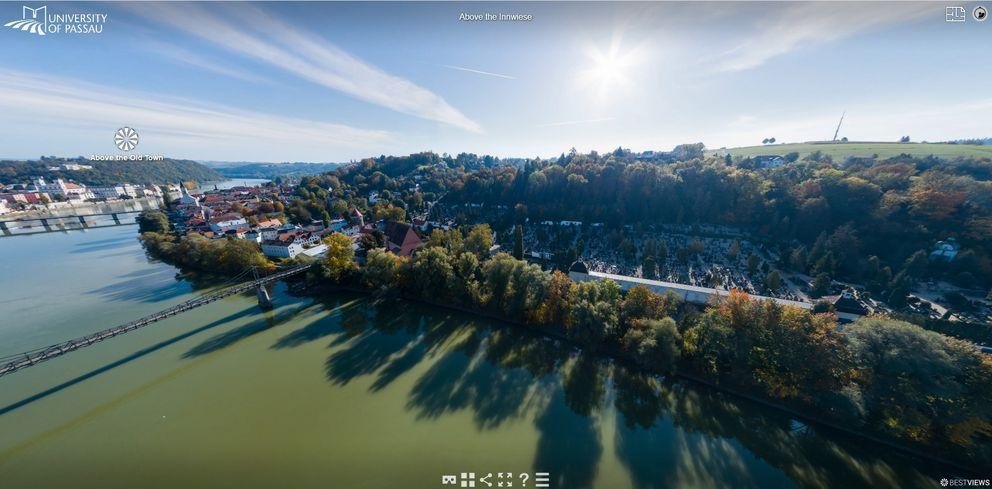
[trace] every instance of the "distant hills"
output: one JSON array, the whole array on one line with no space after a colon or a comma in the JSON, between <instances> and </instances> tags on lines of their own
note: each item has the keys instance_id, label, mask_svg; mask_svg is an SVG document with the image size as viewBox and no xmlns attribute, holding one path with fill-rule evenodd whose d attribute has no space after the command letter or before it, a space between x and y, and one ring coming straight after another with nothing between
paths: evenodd
<instances>
[{"instance_id":1,"label":"distant hills","mask_svg":"<svg viewBox=\"0 0 992 489\"><path fill-rule=\"evenodd\" d=\"M917 157L935 156L943 159L968 158L992 158L992 145L962 144L956 142L946 143L851 142L808 142L810 143L775 144L734 148L724 148L707 151L713 154L724 155L729 153L733 156L750 157L761 155L784 155L795 152L802 158L817 151L839 161L849 157L872 157L887 158L905 154Z\"/></svg>"},{"instance_id":2,"label":"distant hills","mask_svg":"<svg viewBox=\"0 0 992 489\"><path fill-rule=\"evenodd\" d=\"M122 183L143 184L160 184L183 181L196 181L201 182L221 180L226 178L215 170L194 161L169 159L161 161L91 161L85 158L64 158L44 157L38 160L19 161L13 160L0 160L0 183L7 184L30 183L33 177L41 177L51 181L58 178L90 185L106 185ZM85 169L79 166L88 166L92 168Z\"/></svg>"},{"instance_id":3,"label":"distant hills","mask_svg":"<svg viewBox=\"0 0 992 489\"><path fill-rule=\"evenodd\" d=\"M332 171L342 165L338 163L305 163L301 162L293 163L223 163L209 162L208 164L221 174L229 178L257 178L274 179L278 177L289 178L317 175Z\"/></svg>"}]
</instances>

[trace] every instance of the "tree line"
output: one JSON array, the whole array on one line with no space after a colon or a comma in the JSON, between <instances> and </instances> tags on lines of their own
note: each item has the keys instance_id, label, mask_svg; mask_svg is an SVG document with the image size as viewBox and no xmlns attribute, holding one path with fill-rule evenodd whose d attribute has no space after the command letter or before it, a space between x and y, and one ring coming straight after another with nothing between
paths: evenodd
<instances>
[{"instance_id":1,"label":"tree line","mask_svg":"<svg viewBox=\"0 0 992 489\"><path fill-rule=\"evenodd\" d=\"M487 254L491 231L484 224L467 231L434 231L425 247L411 258L399 257L383 249L370 249L363 265L358 266L348 237L336 233L327 238L330 250L325 260L315 265L325 281L367 289L379 294L398 294L434 303L480 311L581 344L590 349L617 355L657 372L679 372L704 377L858 429L866 429L916 446L941 450L947 457L969 462L992 463L988 437L992 432L992 393L986 387L992 379L992 360L969 344L901 321L871 317L838 329L835 316L753 299L740 291L703 309L683 302L673 294L662 295L640 286L625 292L612 280L574 282L561 271L547 271L505 253Z\"/></svg>"}]
</instances>

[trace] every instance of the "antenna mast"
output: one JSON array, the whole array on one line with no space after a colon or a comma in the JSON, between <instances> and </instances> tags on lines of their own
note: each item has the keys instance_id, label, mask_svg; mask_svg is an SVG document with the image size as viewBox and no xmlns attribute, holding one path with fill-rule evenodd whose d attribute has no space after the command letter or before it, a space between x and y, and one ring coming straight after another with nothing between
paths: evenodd
<instances>
[{"instance_id":1,"label":"antenna mast","mask_svg":"<svg viewBox=\"0 0 992 489\"><path fill-rule=\"evenodd\" d=\"M843 121L844 117L846 114L846 110L844 110L838 124L832 141L836 143L838 135L839 134L839 130Z\"/></svg>"}]
</instances>

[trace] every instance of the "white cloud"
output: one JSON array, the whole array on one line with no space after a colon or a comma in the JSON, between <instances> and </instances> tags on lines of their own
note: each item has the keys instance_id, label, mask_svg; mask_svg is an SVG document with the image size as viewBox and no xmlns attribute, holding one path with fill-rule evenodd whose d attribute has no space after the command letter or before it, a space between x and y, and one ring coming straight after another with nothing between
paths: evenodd
<instances>
[{"instance_id":1,"label":"white cloud","mask_svg":"<svg viewBox=\"0 0 992 489\"><path fill-rule=\"evenodd\" d=\"M766 21L755 23L755 33L711 61L716 71L741 71L755 68L774 58L807 46L825 43L853 36L863 32L888 26L916 21L928 16L942 20L943 10L940 5L929 3L876 3L844 2L830 3L812 2L812 3L778 4L773 8L764 9L761 13L774 12Z\"/></svg>"},{"instance_id":2,"label":"white cloud","mask_svg":"<svg viewBox=\"0 0 992 489\"><path fill-rule=\"evenodd\" d=\"M248 158L257 153L293 155L302 159L326 160L340 155L342 151L365 152L369 146L386 144L392 141L392 135L384 131L361 129L344 125L247 111L201 101L164 97L160 95L119 90L92 84L63 80L27 73L0 70L0 111L11 126L3 128L7 133L28 126L41 126L46 131L45 144L58 147L61 140L72 139L66 132L80 133L94 139L83 147L62 148L75 154L110 151L108 130L124 124L137 128L142 136L143 149L172 154L182 151L199 158L206 154L221 155L235 155L239 158Z\"/></svg>"},{"instance_id":3,"label":"white cloud","mask_svg":"<svg viewBox=\"0 0 992 489\"><path fill-rule=\"evenodd\" d=\"M209 72L253 83L271 83L268 79L239 69L223 65L217 61L174 45L158 42L153 42L148 44L148 49L164 57L179 63L190 65Z\"/></svg>"},{"instance_id":4,"label":"white cloud","mask_svg":"<svg viewBox=\"0 0 992 489\"><path fill-rule=\"evenodd\" d=\"M346 94L352 97L406 114L451 125L473 132L482 132L481 127L448 103L440 96L403 78L392 75L346 52L323 39L286 23L251 5L241 4L227 8L223 18L198 6L188 4L142 3L132 8L134 12L155 21L166 23L236 53L281 69L313 82ZM234 23L227 19L238 19Z\"/></svg>"}]
</instances>

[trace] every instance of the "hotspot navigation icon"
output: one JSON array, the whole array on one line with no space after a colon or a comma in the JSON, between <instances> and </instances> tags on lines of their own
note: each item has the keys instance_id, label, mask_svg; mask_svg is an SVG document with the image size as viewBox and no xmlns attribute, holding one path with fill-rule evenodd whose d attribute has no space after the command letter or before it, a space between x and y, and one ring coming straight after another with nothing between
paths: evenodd
<instances>
[{"instance_id":1,"label":"hotspot navigation icon","mask_svg":"<svg viewBox=\"0 0 992 489\"><path fill-rule=\"evenodd\" d=\"M988 13L986 7L982 6L976 6L973 10L973 18L977 21L981 22L986 20L988 17Z\"/></svg>"},{"instance_id":2,"label":"hotspot navigation icon","mask_svg":"<svg viewBox=\"0 0 992 489\"><path fill-rule=\"evenodd\" d=\"M132 128L126 126L117 130L114 136L115 145L122 151L130 151L134 149L138 143L139 139L138 133Z\"/></svg>"}]
</instances>

